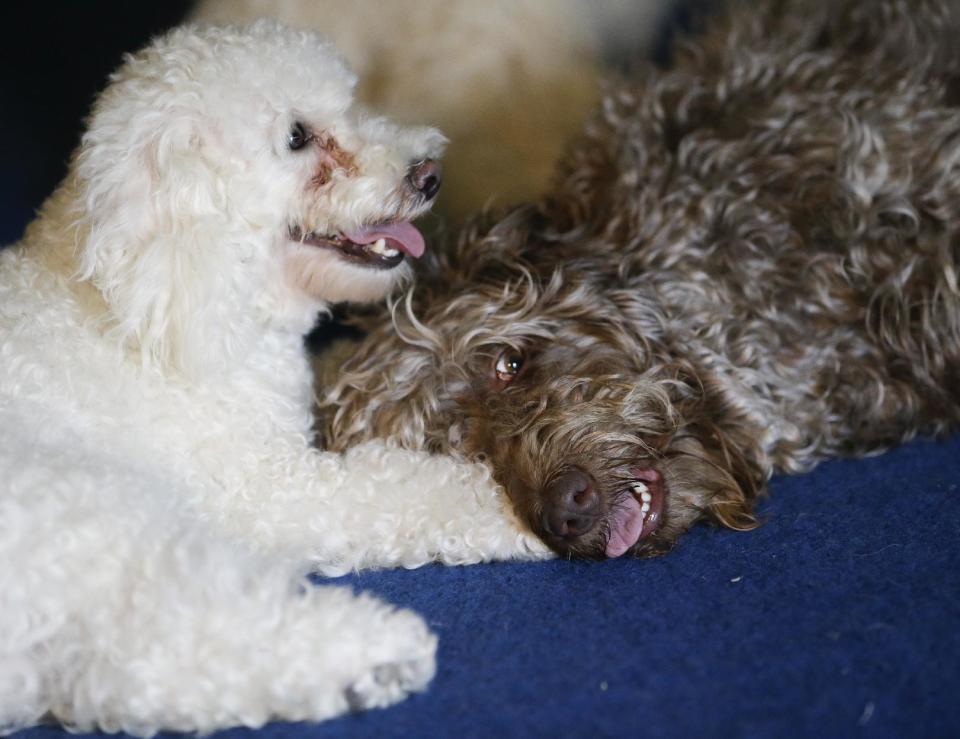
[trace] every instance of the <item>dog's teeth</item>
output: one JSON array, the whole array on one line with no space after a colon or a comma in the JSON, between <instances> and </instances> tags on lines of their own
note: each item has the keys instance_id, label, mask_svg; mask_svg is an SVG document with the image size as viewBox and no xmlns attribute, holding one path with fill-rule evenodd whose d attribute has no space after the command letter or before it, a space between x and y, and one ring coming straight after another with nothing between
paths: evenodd
<instances>
[{"instance_id":1,"label":"dog's teeth","mask_svg":"<svg viewBox=\"0 0 960 739\"><path fill-rule=\"evenodd\" d=\"M639 496L642 502L641 509L641 516L645 519L651 508L652 496L646 484L640 481L636 481L630 484L635 494Z\"/></svg>"},{"instance_id":2,"label":"dog's teeth","mask_svg":"<svg viewBox=\"0 0 960 739\"><path fill-rule=\"evenodd\" d=\"M369 245L370 251L384 257L391 258L396 256L400 253L398 250L388 247L384 238L381 238Z\"/></svg>"}]
</instances>

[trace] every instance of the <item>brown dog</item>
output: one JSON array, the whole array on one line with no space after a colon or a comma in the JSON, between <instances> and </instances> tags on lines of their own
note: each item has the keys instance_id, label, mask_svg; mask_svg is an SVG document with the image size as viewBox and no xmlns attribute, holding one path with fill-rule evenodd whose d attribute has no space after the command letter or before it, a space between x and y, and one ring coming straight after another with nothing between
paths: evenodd
<instances>
[{"instance_id":1,"label":"brown dog","mask_svg":"<svg viewBox=\"0 0 960 739\"><path fill-rule=\"evenodd\" d=\"M803 471L827 456L874 451L920 432L944 431L960 418L960 50L960 13L953 2L797 2L737 6L698 43L686 46L672 71L640 77L612 91L563 165L557 188L537 205L517 208L492 225L478 226L394 310L394 326L380 325L344 368L331 395L326 441L337 450L369 437L394 437L404 445L486 460L527 524L559 553L589 557L664 552L695 520L708 519L737 529L755 526L752 503L772 471Z\"/></svg>"}]
</instances>

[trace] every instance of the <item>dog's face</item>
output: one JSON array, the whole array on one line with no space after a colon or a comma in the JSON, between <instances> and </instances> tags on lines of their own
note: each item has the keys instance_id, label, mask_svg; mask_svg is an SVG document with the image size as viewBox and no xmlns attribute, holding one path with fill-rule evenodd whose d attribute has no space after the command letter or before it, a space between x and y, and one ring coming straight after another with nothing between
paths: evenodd
<instances>
[{"instance_id":1,"label":"dog's face","mask_svg":"<svg viewBox=\"0 0 960 739\"><path fill-rule=\"evenodd\" d=\"M269 222L282 258L285 282L291 287L322 301L367 301L382 298L397 281L408 274L407 259L420 257L425 249L424 239L411 222L429 209L440 187L443 137L433 129L401 128L384 119L371 116L351 105L354 80L327 47L313 48L273 60L261 73L264 81L251 102L245 79L218 108L215 125L218 132L209 145L227 157L239 154L245 166L231 175L233 200L250 209L246 219L259 224Z\"/></svg>"},{"instance_id":2,"label":"dog's face","mask_svg":"<svg viewBox=\"0 0 960 739\"><path fill-rule=\"evenodd\" d=\"M521 518L559 554L593 557L662 553L693 522L704 517L738 528L751 526L750 502L759 473L740 454L744 430L724 427L716 397L701 385L692 367L672 355L664 342L665 318L643 283L623 284L602 262L569 264L556 252L538 266L536 254L519 257L495 235L467 249L475 258L443 273L453 284L440 287L418 286L406 305L394 310L394 327L377 328L343 369L329 397L327 440L336 449L370 436L393 437L406 446L457 453L486 462L506 490Z\"/></svg>"},{"instance_id":3,"label":"dog's face","mask_svg":"<svg viewBox=\"0 0 960 739\"><path fill-rule=\"evenodd\" d=\"M236 327L256 313L261 324L283 322L300 327L326 302L381 299L408 271L405 261L422 255L425 241L411 222L429 208L441 184L439 157L446 140L432 128L401 128L353 107L354 78L327 43L313 34L262 22L246 29L181 27L128 58L97 102L76 163L91 234L82 250L83 268L101 289L117 317L142 344L154 336L153 346L183 344L197 329L199 312L217 316L206 337L191 339L196 355L227 322Z\"/></svg>"}]
</instances>

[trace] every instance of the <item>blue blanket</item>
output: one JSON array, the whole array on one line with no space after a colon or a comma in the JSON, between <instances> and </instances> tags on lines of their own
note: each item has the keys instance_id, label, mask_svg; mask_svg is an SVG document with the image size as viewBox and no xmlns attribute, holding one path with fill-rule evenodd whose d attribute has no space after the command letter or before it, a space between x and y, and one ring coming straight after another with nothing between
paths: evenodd
<instances>
[{"instance_id":1,"label":"blue blanket","mask_svg":"<svg viewBox=\"0 0 960 739\"><path fill-rule=\"evenodd\" d=\"M560 736L945 737L960 733L960 435L943 441L922 440L869 460L834 460L803 476L775 478L761 510L766 524L749 534L698 526L670 554L655 560L619 560L597 563L558 561L363 573L336 581L374 592L425 615L440 638L439 672L429 691L392 708L345 717L319 726L275 724L255 733L257 739L344 737L555 737ZM45 728L20 732L18 739L66 739L64 730ZM251 736L255 732L231 731L221 736Z\"/></svg>"},{"instance_id":2,"label":"blue blanket","mask_svg":"<svg viewBox=\"0 0 960 739\"><path fill-rule=\"evenodd\" d=\"M498 564L480 567L363 574L348 580L425 613L441 638L439 673L431 691L397 708L333 722L311 736L851 736L958 736L960 725L960 436L944 442L918 442L871 460L829 462L807 476L775 478L771 497L761 508L767 524L745 535L700 526L672 553L657 560L586 563Z\"/></svg>"}]
</instances>

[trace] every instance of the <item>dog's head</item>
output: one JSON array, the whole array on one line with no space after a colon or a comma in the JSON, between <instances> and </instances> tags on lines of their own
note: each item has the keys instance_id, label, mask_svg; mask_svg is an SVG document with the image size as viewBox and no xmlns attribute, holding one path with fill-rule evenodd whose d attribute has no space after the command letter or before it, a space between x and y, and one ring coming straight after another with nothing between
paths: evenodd
<instances>
[{"instance_id":1,"label":"dog's head","mask_svg":"<svg viewBox=\"0 0 960 739\"><path fill-rule=\"evenodd\" d=\"M662 553L695 521L704 517L739 529L752 526L751 503L761 474L744 453L753 442L750 430L698 376L697 369L668 346L666 319L644 277L624 281L601 243L588 250L568 249L569 243L538 241L528 215L520 211L480 237L467 237L465 248L441 269L442 282L425 275L393 312L394 326L376 327L355 356L342 367L327 400L326 441L337 450L371 436L393 438L405 446L459 454L486 462L507 492L521 518L555 550L566 555L594 557Z\"/></svg>"},{"instance_id":2,"label":"dog's head","mask_svg":"<svg viewBox=\"0 0 960 739\"><path fill-rule=\"evenodd\" d=\"M410 222L428 209L439 187L443 137L433 129L403 129L352 107L354 79L328 44L314 35L261 21L246 29L184 27L173 31L127 59L96 103L75 164L86 234L80 248L83 271L103 293L119 332L148 355L190 366L203 354L228 356L245 343L238 333L261 334L264 324L280 324L295 330L307 330L318 309L333 301L379 299L408 272L405 261L424 252L423 238Z\"/></svg>"}]
</instances>

